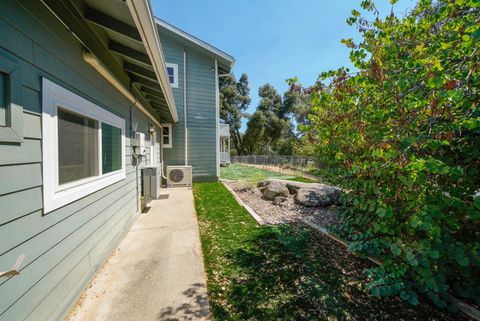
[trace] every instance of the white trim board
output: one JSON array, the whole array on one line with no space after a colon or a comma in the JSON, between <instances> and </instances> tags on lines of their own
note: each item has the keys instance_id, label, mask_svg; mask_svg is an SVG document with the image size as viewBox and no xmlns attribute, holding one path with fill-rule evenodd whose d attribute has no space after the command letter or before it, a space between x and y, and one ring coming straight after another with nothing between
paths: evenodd
<instances>
[{"instance_id":1,"label":"white trim board","mask_svg":"<svg viewBox=\"0 0 480 321\"><path fill-rule=\"evenodd\" d=\"M42 78L42 148L43 194L44 214L73 202L92 193L124 179L126 175L125 166L125 120L116 115L45 78ZM98 136L98 149L99 175L76 181L59 186L58 173L58 120L57 113L58 107L60 107L94 119L102 123L106 123L121 129L121 169L104 175L101 172L102 168L101 163L101 126L99 123Z\"/></svg>"}]
</instances>

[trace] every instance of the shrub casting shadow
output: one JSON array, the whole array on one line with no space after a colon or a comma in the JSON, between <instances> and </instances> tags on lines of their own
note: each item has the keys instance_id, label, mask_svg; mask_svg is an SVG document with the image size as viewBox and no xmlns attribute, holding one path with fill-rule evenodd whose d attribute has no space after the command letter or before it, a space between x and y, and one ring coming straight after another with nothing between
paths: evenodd
<instances>
[{"instance_id":1,"label":"shrub casting shadow","mask_svg":"<svg viewBox=\"0 0 480 321\"><path fill-rule=\"evenodd\" d=\"M296 225L284 225L279 227L266 227L264 231L251 240L241 248L226 255L230 263L228 268L230 284L223 289L216 286L211 290L222 294L214 294L211 304L213 312L217 319L230 319L234 313L239 319L269 320L332 320L453 320L452 317L428 306L414 307L396 298L376 298L370 295L364 287L366 279L362 271L369 263L354 257L343 248L321 234ZM223 299L217 302L218 296Z\"/></svg>"},{"instance_id":2,"label":"shrub casting shadow","mask_svg":"<svg viewBox=\"0 0 480 321\"><path fill-rule=\"evenodd\" d=\"M191 287L182 293L191 303L185 303L177 307L169 307L163 308L158 315L157 320L166 321L192 320L207 319L210 314L208 299L206 292L205 285L197 283L191 285Z\"/></svg>"}]
</instances>

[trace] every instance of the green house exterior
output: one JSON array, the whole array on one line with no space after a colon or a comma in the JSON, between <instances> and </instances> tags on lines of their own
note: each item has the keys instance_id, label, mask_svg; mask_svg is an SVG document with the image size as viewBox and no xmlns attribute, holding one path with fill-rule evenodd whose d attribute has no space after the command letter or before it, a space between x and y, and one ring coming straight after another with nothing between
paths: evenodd
<instances>
[{"instance_id":1,"label":"green house exterior","mask_svg":"<svg viewBox=\"0 0 480 321\"><path fill-rule=\"evenodd\" d=\"M142 167L154 165L164 169L170 165L192 165L194 180L218 180L218 77L229 72L233 64L233 58L213 47L153 17L147 0L112 1L108 0L19 0L0 1L0 271L8 271L20 256L25 255L17 275L0 277L0 320L61 320L139 214L142 194ZM173 128L168 139L171 147L163 148L162 126ZM178 79L171 80L168 67L176 64ZM141 156L140 139L145 136L145 153Z\"/></svg>"},{"instance_id":2,"label":"green house exterior","mask_svg":"<svg viewBox=\"0 0 480 321\"><path fill-rule=\"evenodd\" d=\"M173 126L173 148L165 148L164 155L166 164L175 165L181 165L185 164L192 165L194 181L200 181L217 180L219 175L219 134L218 93L218 76L229 73L234 61L232 57L187 33L157 18L156 23L159 31L166 62L178 66L178 87L173 88L173 92L179 117L178 123Z\"/></svg>"}]
</instances>

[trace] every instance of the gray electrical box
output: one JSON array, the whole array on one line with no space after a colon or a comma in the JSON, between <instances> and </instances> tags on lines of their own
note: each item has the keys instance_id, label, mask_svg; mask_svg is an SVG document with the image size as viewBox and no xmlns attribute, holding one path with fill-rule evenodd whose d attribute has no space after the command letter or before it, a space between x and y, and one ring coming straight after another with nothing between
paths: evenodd
<instances>
[{"instance_id":1,"label":"gray electrical box","mask_svg":"<svg viewBox=\"0 0 480 321\"><path fill-rule=\"evenodd\" d=\"M143 175L143 193L147 204L152 200L158 199L160 195L161 181L162 178L161 173L161 166L147 166L142 169Z\"/></svg>"}]
</instances>

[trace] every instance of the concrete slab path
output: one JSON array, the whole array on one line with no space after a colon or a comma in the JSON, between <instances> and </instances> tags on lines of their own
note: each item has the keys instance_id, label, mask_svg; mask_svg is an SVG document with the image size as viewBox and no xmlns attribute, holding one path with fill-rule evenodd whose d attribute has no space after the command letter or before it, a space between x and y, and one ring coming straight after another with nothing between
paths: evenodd
<instances>
[{"instance_id":1,"label":"concrete slab path","mask_svg":"<svg viewBox=\"0 0 480 321\"><path fill-rule=\"evenodd\" d=\"M139 321L162 320L210 320L210 313L207 295L206 282L198 228L191 188L172 188L164 190L160 199L150 203L150 210L139 217L106 263L104 264L65 320L72 321Z\"/></svg>"}]
</instances>

